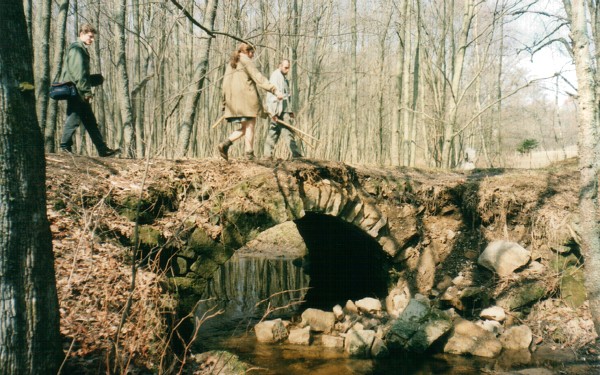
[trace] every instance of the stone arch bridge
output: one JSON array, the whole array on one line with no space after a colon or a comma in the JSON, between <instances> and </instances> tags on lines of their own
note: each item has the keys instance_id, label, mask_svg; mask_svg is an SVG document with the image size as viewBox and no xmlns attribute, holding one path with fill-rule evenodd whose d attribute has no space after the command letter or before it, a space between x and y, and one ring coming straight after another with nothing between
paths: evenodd
<instances>
[{"instance_id":1,"label":"stone arch bridge","mask_svg":"<svg viewBox=\"0 0 600 375\"><path fill-rule=\"evenodd\" d=\"M142 204L142 242L149 249L158 246L165 247L171 265L173 280L180 291L199 293L215 270L237 250L266 230L283 223L300 220L308 214L332 217L365 234L378 244L366 250L375 256L381 256L392 270L390 284L398 277L408 280L414 290L427 294L443 276L453 277L473 269L479 254L489 241L497 239L512 240L539 252L572 243L571 216L576 204L575 169L524 171L495 170L464 173L445 173L399 168L353 167L340 163L305 160L292 162L264 163L233 162L229 164L210 160L202 162L161 163L150 169L152 178ZM131 202L138 202L130 195L121 195L115 203L124 215L131 214Z\"/></svg>"},{"instance_id":2,"label":"stone arch bridge","mask_svg":"<svg viewBox=\"0 0 600 375\"><path fill-rule=\"evenodd\" d=\"M213 159L198 161L177 161L155 160L145 166L144 161L82 159L74 166L56 156L48 160L49 167L59 178L58 186L68 179L77 179L73 170L85 171L87 177L77 183L93 185L119 216L113 221L122 220L128 224L113 228L122 243L131 245L136 218L139 223L139 243L145 254L157 254L169 272L171 284L181 295L196 296L202 293L213 273L239 249L268 229L289 221L299 221L308 216L320 216L334 219L372 239L374 245L363 251L380 258L389 266L389 285L405 279L414 291L428 294L443 277L454 277L474 269L478 255L489 241L499 239L515 241L543 256L553 248L568 246L573 243L573 211L577 208L576 173L575 163L556 169L529 171L495 170L447 173L401 168L355 167L341 163L307 160L269 162L224 161ZM147 167L146 184L141 185Z\"/></svg>"}]
</instances>

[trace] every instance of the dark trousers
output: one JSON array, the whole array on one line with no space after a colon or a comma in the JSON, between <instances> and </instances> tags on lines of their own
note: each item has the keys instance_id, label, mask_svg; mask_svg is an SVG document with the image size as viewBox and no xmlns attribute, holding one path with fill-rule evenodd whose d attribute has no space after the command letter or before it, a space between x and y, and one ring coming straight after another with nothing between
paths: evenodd
<instances>
[{"instance_id":1,"label":"dark trousers","mask_svg":"<svg viewBox=\"0 0 600 375\"><path fill-rule=\"evenodd\" d=\"M93 112L90 104L78 96L67 100L67 116L62 135L60 145L61 148L71 151L73 143L73 136L80 123L82 123L96 148L99 154L105 153L108 148L104 141L97 124L97 121Z\"/></svg>"}]
</instances>

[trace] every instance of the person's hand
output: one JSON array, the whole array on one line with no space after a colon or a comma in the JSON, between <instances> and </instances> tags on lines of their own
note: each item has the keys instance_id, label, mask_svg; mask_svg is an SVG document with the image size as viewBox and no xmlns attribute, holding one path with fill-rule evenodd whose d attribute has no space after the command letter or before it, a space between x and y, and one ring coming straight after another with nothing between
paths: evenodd
<instances>
[{"instance_id":1,"label":"person's hand","mask_svg":"<svg viewBox=\"0 0 600 375\"><path fill-rule=\"evenodd\" d=\"M272 118L273 121L276 122L277 122L278 118L277 115L273 115Z\"/></svg>"},{"instance_id":2,"label":"person's hand","mask_svg":"<svg viewBox=\"0 0 600 375\"><path fill-rule=\"evenodd\" d=\"M284 97L282 93L278 91L276 91L276 96L279 101L283 100Z\"/></svg>"},{"instance_id":3,"label":"person's hand","mask_svg":"<svg viewBox=\"0 0 600 375\"><path fill-rule=\"evenodd\" d=\"M92 96L87 96L84 98L85 102L90 103L92 102L93 98Z\"/></svg>"}]
</instances>

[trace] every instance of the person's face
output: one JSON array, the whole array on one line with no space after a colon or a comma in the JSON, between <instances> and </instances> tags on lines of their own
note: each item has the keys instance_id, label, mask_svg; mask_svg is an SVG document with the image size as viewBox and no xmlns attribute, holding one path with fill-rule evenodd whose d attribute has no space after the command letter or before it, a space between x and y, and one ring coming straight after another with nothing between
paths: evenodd
<instances>
[{"instance_id":1,"label":"person's face","mask_svg":"<svg viewBox=\"0 0 600 375\"><path fill-rule=\"evenodd\" d=\"M247 55L251 60L254 56L254 52L256 51L252 50L248 50L250 51L247 51Z\"/></svg>"},{"instance_id":2,"label":"person's face","mask_svg":"<svg viewBox=\"0 0 600 375\"><path fill-rule=\"evenodd\" d=\"M281 63L279 68L283 75L287 75L290 69L290 63L287 61L285 61Z\"/></svg>"},{"instance_id":3,"label":"person's face","mask_svg":"<svg viewBox=\"0 0 600 375\"><path fill-rule=\"evenodd\" d=\"M88 46L90 45L94 42L95 38L95 34L92 32L81 32L79 36L80 40L86 45Z\"/></svg>"}]
</instances>

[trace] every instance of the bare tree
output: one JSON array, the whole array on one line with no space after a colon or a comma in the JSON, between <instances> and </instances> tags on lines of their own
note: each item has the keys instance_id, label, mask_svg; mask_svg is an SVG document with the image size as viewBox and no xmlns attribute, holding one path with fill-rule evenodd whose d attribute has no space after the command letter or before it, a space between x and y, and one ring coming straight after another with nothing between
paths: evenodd
<instances>
[{"instance_id":1,"label":"bare tree","mask_svg":"<svg viewBox=\"0 0 600 375\"><path fill-rule=\"evenodd\" d=\"M46 215L45 170L42 135L35 114L35 100L33 88L32 52L27 34L22 1L4 2L0 16L0 30L3 40L0 44L0 74L2 78L0 89L0 230L0 320L0 370L6 374L55 374L61 359L58 304L50 228Z\"/></svg>"},{"instance_id":2,"label":"bare tree","mask_svg":"<svg viewBox=\"0 0 600 375\"><path fill-rule=\"evenodd\" d=\"M45 129L49 98L48 91L50 84L49 39L51 19L51 0L44 0L37 4L41 8L36 12L37 16L36 29L38 32L33 34L35 39L33 46L35 46L34 53L35 80L37 104L36 108L39 124L42 130Z\"/></svg>"},{"instance_id":3,"label":"bare tree","mask_svg":"<svg viewBox=\"0 0 600 375\"><path fill-rule=\"evenodd\" d=\"M179 142L177 150L177 154L179 157L183 156L187 153L193 125L195 121L200 97L204 88L204 84L209 65L209 59L212 36L207 36L201 40L199 46L200 60L195 70L193 81L195 83L194 92L190 100L186 106L186 111L184 115L184 119L179 131ZM206 5L203 24L209 26L211 30L214 26L217 10L218 0L209 0Z\"/></svg>"},{"instance_id":4,"label":"bare tree","mask_svg":"<svg viewBox=\"0 0 600 375\"><path fill-rule=\"evenodd\" d=\"M586 0L563 0L564 7L568 17L571 29L570 33L574 62L575 62L578 88L579 159L580 175L580 190L579 201L582 250L585 261L585 282L593 320L596 332L600 334L600 271L600 226L598 221L600 210L598 199L598 185L600 153L598 149L599 145L598 139L599 113L596 92L598 84L594 73L595 67L594 60L591 55L591 46L592 42L588 33L588 20L586 16ZM593 35L595 42L599 35Z\"/></svg>"},{"instance_id":5,"label":"bare tree","mask_svg":"<svg viewBox=\"0 0 600 375\"><path fill-rule=\"evenodd\" d=\"M125 25L127 17L127 0L120 0L118 8L116 32L118 41L117 60L117 65L119 73L119 84L117 85L119 89L119 101L123 125L123 147L125 156L136 157L135 130L133 120L133 112L131 104L131 99L129 88L129 74L127 70L126 45L126 40Z\"/></svg>"}]
</instances>

